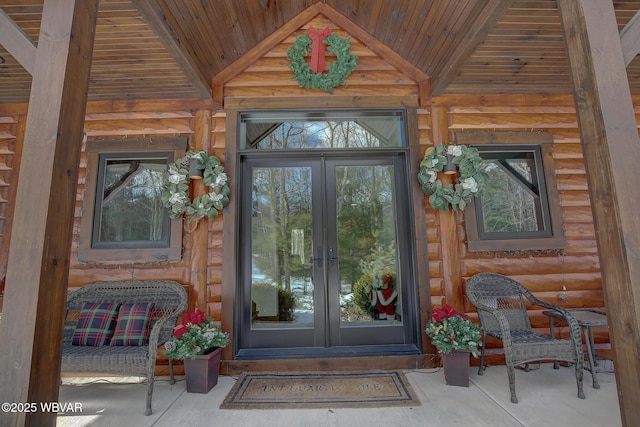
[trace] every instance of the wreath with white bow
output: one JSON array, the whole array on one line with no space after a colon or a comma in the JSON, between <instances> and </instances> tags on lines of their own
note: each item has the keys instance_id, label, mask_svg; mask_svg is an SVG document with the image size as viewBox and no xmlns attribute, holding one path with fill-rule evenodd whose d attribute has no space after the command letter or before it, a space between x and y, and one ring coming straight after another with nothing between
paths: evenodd
<instances>
[{"instance_id":1,"label":"wreath with white bow","mask_svg":"<svg viewBox=\"0 0 640 427\"><path fill-rule=\"evenodd\" d=\"M185 156L177 161L170 164L164 178L161 199L165 207L169 208L168 214L170 218L180 218L184 213L189 221L206 217L212 219L218 217L218 212L229 204L229 179L219 159L215 156L209 156L203 151L197 152L187 152ZM191 201L189 193L189 164L191 159L197 159L197 168L203 170L203 182L209 189L208 193Z\"/></svg>"},{"instance_id":2,"label":"wreath with white bow","mask_svg":"<svg viewBox=\"0 0 640 427\"><path fill-rule=\"evenodd\" d=\"M480 170L482 159L477 148L464 145L440 144L437 146L428 148L420 165L420 170L417 177L424 193L430 196L429 201L434 210L441 209L447 212L450 205L454 212L464 209L469 203L472 196L480 191L486 178L485 173ZM444 167L448 162L447 154L451 157L451 162L457 166L459 174L454 185L450 184L443 185L438 176L438 172L442 172Z\"/></svg>"}]
</instances>

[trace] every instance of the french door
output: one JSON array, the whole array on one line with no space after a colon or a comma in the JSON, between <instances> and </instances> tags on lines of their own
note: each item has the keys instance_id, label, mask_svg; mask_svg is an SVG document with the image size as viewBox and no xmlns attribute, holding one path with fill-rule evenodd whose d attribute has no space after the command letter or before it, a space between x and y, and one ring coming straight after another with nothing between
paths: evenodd
<instances>
[{"instance_id":1,"label":"french door","mask_svg":"<svg viewBox=\"0 0 640 427\"><path fill-rule=\"evenodd\" d=\"M306 151L302 153L262 153L244 156L241 161L242 179L241 188L242 200L240 236L241 246L237 315L239 327L237 354L239 358L260 356L373 354L417 352L417 304L411 265L412 244L409 219L405 153L399 149L380 153L338 153L330 151Z\"/></svg>"}]
</instances>

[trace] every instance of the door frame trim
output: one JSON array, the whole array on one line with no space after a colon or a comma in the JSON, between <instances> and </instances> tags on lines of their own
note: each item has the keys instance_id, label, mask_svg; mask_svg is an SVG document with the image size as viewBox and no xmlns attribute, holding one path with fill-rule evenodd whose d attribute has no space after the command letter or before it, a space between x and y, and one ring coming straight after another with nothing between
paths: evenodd
<instances>
[{"instance_id":1,"label":"door frame trim","mask_svg":"<svg viewBox=\"0 0 640 427\"><path fill-rule=\"evenodd\" d=\"M388 108L402 109L405 111L408 152L409 176L407 180L409 195L413 202L411 228L413 232L414 250L413 273L417 292L415 304L419 314L419 325L424 325L431 315L431 299L427 243L425 198L420 187L412 177L418 173L421 156L421 152L418 113L417 106L398 105L384 105ZM223 233L222 270L222 290L219 301L223 329L230 333L231 345L223 350L223 361L230 361L236 358L237 348L234 331L238 315L235 305L235 293L237 288L238 270L236 262L239 248L238 235L237 202L233 196L229 205L225 208L223 218L223 228L232 232ZM225 167L231 179L231 194L236 194L237 166L239 159L237 144L240 109L249 107L256 110L262 103L255 105L239 105L234 108L225 107ZM418 328L416 341L418 348L425 357L420 357L420 366L434 366L434 359L429 356L435 353L435 349L422 328ZM404 356L395 357L391 355L384 359L372 358L385 365L384 360L406 360ZM283 359L280 363L275 360L270 366L280 365L291 367L291 362ZM370 104L364 103L361 107L380 107L375 101ZM328 108L345 108L344 102L336 105L327 105ZM300 359L299 364L305 365L305 361L314 364L312 359ZM363 360L372 359L355 357L349 360ZM413 366L413 355L408 363ZM288 106L278 105L279 109ZM339 362L341 367L343 362Z\"/></svg>"}]
</instances>

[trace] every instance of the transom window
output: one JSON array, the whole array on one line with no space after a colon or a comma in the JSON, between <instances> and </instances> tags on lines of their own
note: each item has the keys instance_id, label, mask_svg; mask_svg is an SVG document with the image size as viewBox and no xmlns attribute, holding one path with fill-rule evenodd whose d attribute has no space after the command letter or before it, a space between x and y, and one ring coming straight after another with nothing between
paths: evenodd
<instances>
[{"instance_id":1,"label":"transom window","mask_svg":"<svg viewBox=\"0 0 640 427\"><path fill-rule=\"evenodd\" d=\"M561 216L552 163L551 144L546 143L538 144L483 144L475 145L483 159L482 170L487 174L488 178L480 193L476 195L465 216L467 228L469 251L498 250L516 250L561 248L565 244L560 220ZM535 134L529 133L526 139L539 138L541 133Z\"/></svg>"},{"instance_id":2,"label":"transom window","mask_svg":"<svg viewBox=\"0 0 640 427\"><path fill-rule=\"evenodd\" d=\"M401 111L356 111L329 110L323 111L290 112L272 111L246 112L242 114L241 123L242 140L241 149L267 150L306 149L350 149L398 147L403 143L403 116Z\"/></svg>"}]
</instances>

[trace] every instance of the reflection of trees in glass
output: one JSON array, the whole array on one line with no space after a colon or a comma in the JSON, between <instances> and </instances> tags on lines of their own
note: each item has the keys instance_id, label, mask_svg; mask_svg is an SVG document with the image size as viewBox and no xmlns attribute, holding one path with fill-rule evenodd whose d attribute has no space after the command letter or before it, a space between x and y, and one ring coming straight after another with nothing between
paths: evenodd
<instances>
[{"instance_id":1,"label":"reflection of trees in glass","mask_svg":"<svg viewBox=\"0 0 640 427\"><path fill-rule=\"evenodd\" d=\"M254 211L252 223L252 255L258 271L262 272L274 283L279 284L290 290L291 277L304 277L309 275L308 257L312 255L311 246L311 172L309 168L258 168L254 169L253 184ZM305 256L292 252L292 238L295 234L299 239L302 234ZM292 230L303 230L295 233Z\"/></svg>"},{"instance_id":2,"label":"reflection of trees in glass","mask_svg":"<svg viewBox=\"0 0 640 427\"><path fill-rule=\"evenodd\" d=\"M263 274L272 282L290 290L292 279L308 278L310 273L308 259L315 255L311 245L311 169L302 167L280 168L253 168L252 260L256 270ZM340 268L341 282L353 285L361 275L360 261L381 246L386 246L395 241L395 224L393 200L393 168L389 166L350 166L336 168L336 183ZM380 147L380 140L355 121L340 121L308 122L288 122L256 125L268 130L261 137L256 147L262 149L335 148ZM300 229L304 234L304 257L292 250L299 242L292 244L292 236L300 237Z\"/></svg>"},{"instance_id":3,"label":"reflection of trees in glass","mask_svg":"<svg viewBox=\"0 0 640 427\"><path fill-rule=\"evenodd\" d=\"M256 148L263 149L290 149L313 148L349 148L380 147L381 143L379 139L356 122L346 120L344 121L306 122L289 122L275 123L268 133L255 143ZM267 126L263 124L248 124L255 126Z\"/></svg>"},{"instance_id":4,"label":"reflection of trees in glass","mask_svg":"<svg viewBox=\"0 0 640 427\"><path fill-rule=\"evenodd\" d=\"M350 166L336 168L336 183L338 226L339 252L341 260L340 265L341 282L353 285L362 276L361 261L368 258L373 253L395 241L395 224L392 191L393 168L389 166ZM385 267L390 270L395 270L395 257L394 264Z\"/></svg>"},{"instance_id":5,"label":"reflection of trees in glass","mask_svg":"<svg viewBox=\"0 0 640 427\"><path fill-rule=\"evenodd\" d=\"M326 122L326 127L320 132L321 140L326 141L324 145L333 148L352 148L379 147L380 143L378 139L355 122L351 121L344 121L340 122Z\"/></svg>"},{"instance_id":6,"label":"reflection of trees in glass","mask_svg":"<svg viewBox=\"0 0 640 427\"><path fill-rule=\"evenodd\" d=\"M484 171L490 176L483 188L481 196L485 232L513 232L538 231L538 223L536 213L536 201L530 191L524 187L521 182L509 174L495 161L484 161ZM507 163L515 170L530 184L532 179L531 168L534 167L533 160L518 160L510 159Z\"/></svg>"},{"instance_id":7,"label":"reflection of trees in glass","mask_svg":"<svg viewBox=\"0 0 640 427\"><path fill-rule=\"evenodd\" d=\"M109 161L107 165L104 180L105 191L103 197L100 241L104 242L117 241L155 241L162 240L163 226L165 211L161 199L161 195L163 174L166 170L166 159L148 160L143 161L135 160Z\"/></svg>"}]
</instances>

